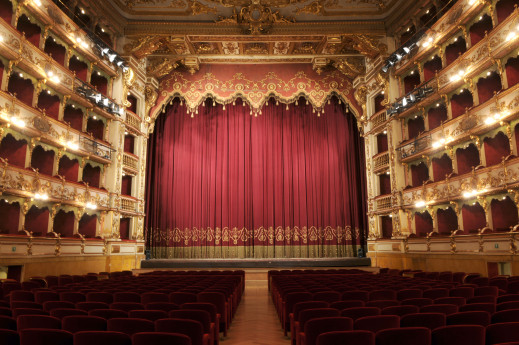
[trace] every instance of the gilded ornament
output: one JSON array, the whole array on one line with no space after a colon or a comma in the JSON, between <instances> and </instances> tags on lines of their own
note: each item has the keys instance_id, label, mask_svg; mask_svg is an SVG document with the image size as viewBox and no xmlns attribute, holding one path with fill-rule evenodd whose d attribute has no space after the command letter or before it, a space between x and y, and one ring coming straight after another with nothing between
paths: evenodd
<instances>
[{"instance_id":1,"label":"gilded ornament","mask_svg":"<svg viewBox=\"0 0 519 345\"><path fill-rule=\"evenodd\" d=\"M189 7L191 10L191 15L197 15L211 13L216 14L217 12L217 8L208 6L200 2L195 0L196 1L190 1Z\"/></svg>"},{"instance_id":2,"label":"gilded ornament","mask_svg":"<svg viewBox=\"0 0 519 345\"><path fill-rule=\"evenodd\" d=\"M152 75L156 78L161 78L165 76L178 67L178 63L173 61L166 57L158 60L149 61L150 64L147 66L146 71L148 75Z\"/></svg>"},{"instance_id":3,"label":"gilded ornament","mask_svg":"<svg viewBox=\"0 0 519 345\"><path fill-rule=\"evenodd\" d=\"M355 79L357 76L365 74L365 67L364 58L350 57L345 58L339 58L334 61L333 66L346 76L351 79Z\"/></svg>"},{"instance_id":4,"label":"gilded ornament","mask_svg":"<svg viewBox=\"0 0 519 345\"><path fill-rule=\"evenodd\" d=\"M380 54L383 54L387 52L387 45L379 42L379 38L370 35L362 34L347 34L342 36L346 41L350 41L352 43L351 47L367 57L374 58Z\"/></svg>"}]
</instances>

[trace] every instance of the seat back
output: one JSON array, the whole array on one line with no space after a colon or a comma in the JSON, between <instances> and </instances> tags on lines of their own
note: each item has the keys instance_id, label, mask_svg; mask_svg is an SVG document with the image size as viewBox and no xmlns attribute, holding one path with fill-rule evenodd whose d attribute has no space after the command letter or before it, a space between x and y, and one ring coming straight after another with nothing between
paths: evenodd
<instances>
[{"instance_id":1,"label":"seat back","mask_svg":"<svg viewBox=\"0 0 519 345\"><path fill-rule=\"evenodd\" d=\"M36 329L27 329L19 331L20 339L20 345L73 345L73 335L65 330L51 329Z\"/></svg>"},{"instance_id":2,"label":"seat back","mask_svg":"<svg viewBox=\"0 0 519 345\"><path fill-rule=\"evenodd\" d=\"M392 306L384 308L381 310L381 314L384 315L396 315L401 316L409 314L418 313L419 311L419 307L412 305L400 305L398 306Z\"/></svg>"},{"instance_id":3,"label":"seat back","mask_svg":"<svg viewBox=\"0 0 519 345\"><path fill-rule=\"evenodd\" d=\"M177 333L155 332L141 332L133 335L132 338L132 345L148 345L152 344L161 345L191 345L191 339L186 335Z\"/></svg>"},{"instance_id":4,"label":"seat back","mask_svg":"<svg viewBox=\"0 0 519 345\"><path fill-rule=\"evenodd\" d=\"M431 332L429 328L421 327L409 327L405 328L398 328L382 330L376 334L376 345L414 345L418 344L423 345L431 345Z\"/></svg>"},{"instance_id":5,"label":"seat back","mask_svg":"<svg viewBox=\"0 0 519 345\"><path fill-rule=\"evenodd\" d=\"M135 318L129 318L112 318L107 321L107 331L121 332L131 336L135 333L142 332L153 332L155 329L154 322L145 319Z\"/></svg>"},{"instance_id":6,"label":"seat back","mask_svg":"<svg viewBox=\"0 0 519 345\"><path fill-rule=\"evenodd\" d=\"M0 327L0 344L7 345L20 345L20 340L18 332L8 329L1 329Z\"/></svg>"},{"instance_id":7,"label":"seat back","mask_svg":"<svg viewBox=\"0 0 519 345\"><path fill-rule=\"evenodd\" d=\"M74 334L74 345L93 345L91 344L100 345L132 345L130 336L126 334L118 332L104 331L82 331Z\"/></svg>"},{"instance_id":8,"label":"seat back","mask_svg":"<svg viewBox=\"0 0 519 345\"><path fill-rule=\"evenodd\" d=\"M491 320L491 314L485 311L466 311L464 312L460 312L452 314L447 316L447 325L479 325L485 327L489 325Z\"/></svg>"},{"instance_id":9,"label":"seat back","mask_svg":"<svg viewBox=\"0 0 519 345\"><path fill-rule=\"evenodd\" d=\"M353 330L353 321L351 318L343 317L325 317L321 318L314 318L307 321L304 326L305 345L315 345L316 343L317 337L321 334L332 331Z\"/></svg>"},{"instance_id":10,"label":"seat back","mask_svg":"<svg viewBox=\"0 0 519 345\"><path fill-rule=\"evenodd\" d=\"M108 320L114 318L126 318L128 317L128 313L126 311L114 309L93 309L95 310L90 310L87 315L100 317L106 320Z\"/></svg>"},{"instance_id":11,"label":"seat back","mask_svg":"<svg viewBox=\"0 0 519 345\"><path fill-rule=\"evenodd\" d=\"M61 320L62 318L66 316L81 315L87 316L88 314L87 312L82 310L76 309L70 309L66 308L66 309L61 308L57 308L50 311L50 316L51 316L55 317Z\"/></svg>"},{"instance_id":12,"label":"seat back","mask_svg":"<svg viewBox=\"0 0 519 345\"><path fill-rule=\"evenodd\" d=\"M203 327L198 321L192 320L177 319L171 318L161 319L155 321L155 330L159 332L163 332L178 333L183 334L191 338L192 345L203 345Z\"/></svg>"},{"instance_id":13,"label":"seat back","mask_svg":"<svg viewBox=\"0 0 519 345\"><path fill-rule=\"evenodd\" d=\"M354 329L359 330L363 330L370 331L374 333L384 329L395 328L400 328L400 317L396 315L378 315L376 316L368 316L359 318L355 321L354 325Z\"/></svg>"},{"instance_id":14,"label":"seat back","mask_svg":"<svg viewBox=\"0 0 519 345\"><path fill-rule=\"evenodd\" d=\"M462 344L481 345L485 345L485 327L478 325L450 325L438 328L432 331L432 345L455 345Z\"/></svg>"},{"instance_id":15,"label":"seat back","mask_svg":"<svg viewBox=\"0 0 519 345\"><path fill-rule=\"evenodd\" d=\"M446 325L446 315L442 313L419 313L415 314L409 314L401 317L400 324L401 327L425 327L433 330L437 328L442 327Z\"/></svg>"},{"instance_id":16,"label":"seat back","mask_svg":"<svg viewBox=\"0 0 519 345\"><path fill-rule=\"evenodd\" d=\"M355 320L361 317L369 316L373 316L380 315L381 311L379 308L373 307L356 307L352 308L348 308L341 311L341 316L345 317L349 317Z\"/></svg>"},{"instance_id":17,"label":"seat back","mask_svg":"<svg viewBox=\"0 0 519 345\"><path fill-rule=\"evenodd\" d=\"M502 343L519 342L519 322L503 322L505 323L490 324L486 329L486 345L492 345Z\"/></svg>"},{"instance_id":18,"label":"seat back","mask_svg":"<svg viewBox=\"0 0 519 345\"><path fill-rule=\"evenodd\" d=\"M368 331L355 330L353 331L334 331L330 332L322 333L317 337L316 344L319 345L331 345L344 344L367 345L375 345L375 337L373 333Z\"/></svg>"},{"instance_id":19,"label":"seat back","mask_svg":"<svg viewBox=\"0 0 519 345\"><path fill-rule=\"evenodd\" d=\"M61 320L57 318L51 316L43 315L20 315L17 320L17 324L18 330L33 328L56 329L61 329Z\"/></svg>"},{"instance_id":20,"label":"seat back","mask_svg":"<svg viewBox=\"0 0 519 345\"><path fill-rule=\"evenodd\" d=\"M72 333L76 333L82 331L107 331L107 321L100 317L95 316L75 315L71 315L63 317L62 322L62 329L68 331Z\"/></svg>"}]
</instances>

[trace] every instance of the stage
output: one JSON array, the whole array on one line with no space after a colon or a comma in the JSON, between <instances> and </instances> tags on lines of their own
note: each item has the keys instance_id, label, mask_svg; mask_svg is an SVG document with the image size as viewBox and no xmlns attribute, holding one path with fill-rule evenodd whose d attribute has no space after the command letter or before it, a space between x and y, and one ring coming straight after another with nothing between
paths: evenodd
<instances>
[{"instance_id":1,"label":"stage","mask_svg":"<svg viewBox=\"0 0 519 345\"><path fill-rule=\"evenodd\" d=\"M286 258L254 259L161 259L141 260L141 269L161 269L165 268L190 269L194 268L198 269L219 268L231 269L246 268L317 268L329 267L331 268L350 267L371 267L371 258L360 258L352 257L350 258Z\"/></svg>"}]
</instances>

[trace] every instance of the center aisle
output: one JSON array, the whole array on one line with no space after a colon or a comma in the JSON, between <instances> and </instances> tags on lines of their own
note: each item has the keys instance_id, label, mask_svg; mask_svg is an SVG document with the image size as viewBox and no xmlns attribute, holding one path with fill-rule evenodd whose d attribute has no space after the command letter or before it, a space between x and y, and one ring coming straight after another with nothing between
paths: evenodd
<instances>
[{"instance_id":1,"label":"center aisle","mask_svg":"<svg viewBox=\"0 0 519 345\"><path fill-rule=\"evenodd\" d=\"M281 328L281 324L277 316L276 311L269 295L267 280L247 280L244 294L241 302L227 335L226 339L221 341L221 345L290 345L290 339L285 337Z\"/></svg>"}]
</instances>

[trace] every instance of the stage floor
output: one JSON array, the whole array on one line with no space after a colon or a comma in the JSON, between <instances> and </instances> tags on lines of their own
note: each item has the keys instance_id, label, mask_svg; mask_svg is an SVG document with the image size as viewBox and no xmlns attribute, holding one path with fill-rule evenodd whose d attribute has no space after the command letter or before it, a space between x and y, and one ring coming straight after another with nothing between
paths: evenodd
<instances>
[{"instance_id":1,"label":"stage floor","mask_svg":"<svg viewBox=\"0 0 519 345\"><path fill-rule=\"evenodd\" d=\"M212 268L224 268L228 269L247 268L302 268L341 267L362 267L371 266L371 262L370 258L358 258L290 258L250 259L246 258L242 259L153 259L141 261L141 269L147 269L151 268L155 269L170 268L197 268L201 269Z\"/></svg>"}]
</instances>

